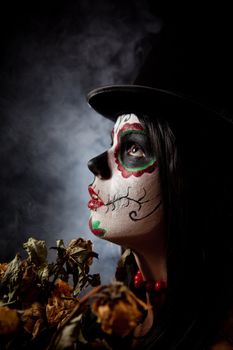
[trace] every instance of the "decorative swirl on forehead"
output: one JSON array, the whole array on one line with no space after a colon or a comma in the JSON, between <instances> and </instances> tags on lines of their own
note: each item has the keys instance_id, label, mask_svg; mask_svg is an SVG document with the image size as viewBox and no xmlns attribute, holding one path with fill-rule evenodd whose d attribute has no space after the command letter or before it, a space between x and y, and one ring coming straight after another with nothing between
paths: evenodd
<instances>
[{"instance_id":1,"label":"decorative swirl on forehead","mask_svg":"<svg viewBox=\"0 0 233 350\"><path fill-rule=\"evenodd\" d=\"M137 116L133 114L125 114L127 115L123 115L119 116L115 125L115 132L117 133L119 129L121 123L124 122L128 122L132 116Z\"/></svg>"}]
</instances>

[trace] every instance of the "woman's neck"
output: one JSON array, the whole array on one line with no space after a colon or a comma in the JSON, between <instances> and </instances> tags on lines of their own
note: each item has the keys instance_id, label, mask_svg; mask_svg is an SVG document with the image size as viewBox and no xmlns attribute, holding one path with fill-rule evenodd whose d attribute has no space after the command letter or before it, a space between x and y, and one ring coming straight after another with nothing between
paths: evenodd
<instances>
[{"instance_id":1,"label":"woman's neck","mask_svg":"<svg viewBox=\"0 0 233 350\"><path fill-rule=\"evenodd\" d=\"M132 250L138 267L142 274L145 280L162 280L167 281L166 251L167 251L165 235L165 230L163 225L155 231L148 235L145 240L141 240L140 244Z\"/></svg>"},{"instance_id":2,"label":"woman's neck","mask_svg":"<svg viewBox=\"0 0 233 350\"><path fill-rule=\"evenodd\" d=\"M137 265L142 274L144 280L160 280L167 281L167 275L166 260L165 256L161 255L159 256L157 255L153 252L135 252L134 250L133 254L134 254Z\"/></svg>"},{"instance_id":3,"label":"woman's neck","mask_svg":"<svg viewBox=\"0 0 233 350\"><path fill-rule=\"evenodd\" d=\"M133 248L133 253L138 267L142 274L144 280L151 280L156 281L158 280L167 281L167 277L166 254L167 250L165 242L165 232L164 227L161 227L160 231L156 230L156 233L152 233L149 240L145 240L137 247ZM151 306L145 319L142 323L137 326L134 332L134 338L133 342L132 347L140 347L140 338L145 336L149 331L153 325L155 316L153 307L151 303L150 296L147 291L146 296L148 305ZM160 307L164 300L160 298Z\"/></svg>"}]
</instances>

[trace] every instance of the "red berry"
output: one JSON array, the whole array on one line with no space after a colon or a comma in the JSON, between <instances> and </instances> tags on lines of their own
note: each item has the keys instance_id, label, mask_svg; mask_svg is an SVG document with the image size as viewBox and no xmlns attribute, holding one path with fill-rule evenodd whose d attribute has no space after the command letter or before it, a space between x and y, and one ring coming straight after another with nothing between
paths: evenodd
<instances>
[{"instance_id":1,"label":"red berry","mask_svg":"<svg viewBox=\"0 0 233 350\"><path fill-rule=\"evenodd\" d=\"M166 287L166 282L161 280L159 280L155 282L155 289L158 293L159 292L165 289Z\"/></svg>"},{"instance_id":2,"label":"red berry","mask_svg":"<svg viewBox=\"0 0 233 350\"><path fill-rule=\"evenodd\" d=\"M138 271L135 276L134 279L134 286L137 288L141 286L143 282L143 278L141 273L142 272Z\"/></svg>"}]
</instances>

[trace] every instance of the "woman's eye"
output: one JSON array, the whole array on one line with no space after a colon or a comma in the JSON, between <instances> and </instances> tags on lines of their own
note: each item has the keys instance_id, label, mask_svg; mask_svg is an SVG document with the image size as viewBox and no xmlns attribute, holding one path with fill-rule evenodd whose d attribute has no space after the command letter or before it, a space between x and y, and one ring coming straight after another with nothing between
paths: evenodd
<instances>
[{"instance_id":1,"label":"woman's eye","mask_svg":"<svg viewBox=\"0 0 233 350\"><path fill-rule=\"evenodd\" d=\"M145 157L145 155L141 147L135 144L133 145L128 149L127 153L129 156L140 157Z\"/></svg>"}]
</instances>

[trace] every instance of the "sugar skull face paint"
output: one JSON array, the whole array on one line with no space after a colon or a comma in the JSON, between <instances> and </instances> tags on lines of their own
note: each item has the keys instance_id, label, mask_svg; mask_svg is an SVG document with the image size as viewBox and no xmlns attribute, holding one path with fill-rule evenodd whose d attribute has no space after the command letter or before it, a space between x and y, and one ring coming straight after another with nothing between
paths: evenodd
<instances>
[{"instance_id":1,"label":"sugar skull face paint","mask_svg":"<svg viewBox=\"0 0 233 350\"><path fill-rule=\"evenodd\" d=\"M91 211L89 226L93 233L107 240L123 245L131 245L135 238L150 233L156 229L163 219L163 214L158 162L151 146L149 137L146 131L136 115L132 114L119 116L112 133L112 145L110 149L102 155L91 160L88 165L91 171L96 175L93 183L89 188L91 199L88 204ZM103 166L108 167L108 171L100 172ZM108 174L108 176L103 176L103 174ZM102 162L105 158L105 164Z\"/></svg>"}]
</instances>

